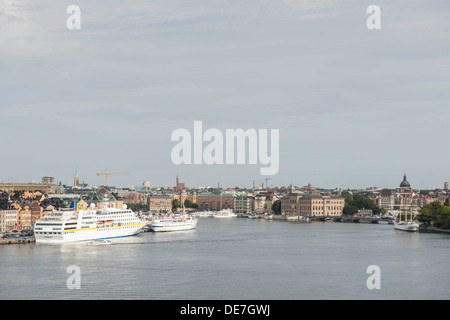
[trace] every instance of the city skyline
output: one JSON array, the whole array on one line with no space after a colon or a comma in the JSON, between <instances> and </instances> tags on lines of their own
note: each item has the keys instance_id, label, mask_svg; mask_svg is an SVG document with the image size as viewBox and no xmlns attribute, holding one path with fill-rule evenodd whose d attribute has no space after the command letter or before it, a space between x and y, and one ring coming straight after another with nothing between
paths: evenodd
<instances>
[{"instance_id":1,"label":"city skyline","mask_svg":"<svg viewBox=\"0 0 450 320\"><path fill-rule=\"evenodd\" d=\"M253 179L257 185L269 178L269 184L281 186L310 184L325 188L357 189L375 186L397 188L405 172L413 188L441 188L450 177L447 161L450 157L447 139L450 116L450 57L450 22L445 15L450 6L445 0L411 1L406 5L383 0L376 3L381 9L381 30L369 30L366 25L368 5L355 1L305 1L283 0L277 3L250 1L206 2L196 1L137 1L131 6L119 1L111 1L106 4L77 1L81 9L81 30L67 30L67 5L44 0L38 5L31 1L6 0L0 13L0 42L9 44L0 47L2 96L0 100L0 137L4 143L1 163L0 182L13 178L29 182L49 175L70 186L76 167L82 180L92 185L104 184L104 178L95 175L106 170L131 172L111 177L110 184L119 186L140 185L147 179L154 186L172 186L177 174L188 187L211 185L251 187ZM173 130L191 127L196 120L203 121L204 128L233 129L279 129L280 138L279 171L275 176L260 176L259 165L174 165L171 160L171 150L175 144L170 139Z\"/></svg>"},{"instance_id":2,"label":"city skyline","mask_svg":"<svg viewBox=\"0 0 450 320\"><path fill-rule=\"evenodd\" d=\"M169 182L165 184L156 184L149 179L141 179L142 181L138 183L130 183L120 184L114 183L114 178L106 184L104 174L100 177L94 179L99 183L91 183L92 179L88 179L84 178L78 174L78 169L76 169L75 174L69 182L57 178L52 176L44 176L38 179L26 180L16 179L11 177L6 180L0 182L1 183L21 184L22 183L34 183L39 184L45 180L52 180L55 185L60 183L68 187L85 184L90 187L98 187L107 186L117 188L138 187L142 187L146 184L150 183L150 188L176 188L179 180L187 189L206 188L214 188L231 189L235 187L245 189L257 189L261 188L265 189L269 188L280 188L292 186L300 188L311 186L315 188L333 190L361 190L374 188L381 189L397 189L403 180L399 180L398 184L390 185L369 185L358 187L345 187L344 185L331 187L318 185L308 182L304 183L297 181L286 185L273 183L271 178L260 180L251 180L248 185L236 185L238 184L225 185L218 181L214 183L199 185L192 185L187 181L178 175L174 176L173 183ZM421 190L428 190L443 189L448 188L443 184L449 184L450 182L444 181L441 186L429 187L419 187L412 185L412 189ZM110 177L116 177L113 171L108 171L111 173ZM405 172L401 179L408 179ZM118 172L121 174L130 174L127 172ZM44 183L48 185L48 181Z\"/></svg>"}]
</instances>

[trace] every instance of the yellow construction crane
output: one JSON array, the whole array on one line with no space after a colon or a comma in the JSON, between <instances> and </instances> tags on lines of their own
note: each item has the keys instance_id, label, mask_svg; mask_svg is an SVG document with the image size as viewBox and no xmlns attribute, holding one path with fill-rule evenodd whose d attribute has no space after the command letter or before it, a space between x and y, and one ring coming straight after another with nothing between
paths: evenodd
<instances>
[{"instance_id":1,"label":"yellow construction crane","mask_svg":"<svg viewBox=\"0 0 450 320\"><path fill-rule=\"evenodd\" d=\"M105 171L106 172L97 173L97 176L104 175L106 176L106 185L104 186L108 186L108 179L109 175L118 174L129 174L129 172L109 172L107 168Z\"/></svg>"},{"instance_id":2,"label":"yellow construction crane","mask_svg":"<svg viewBox=\"0 0 450 320\"><path fill-rule=\"evenodd\" d=\"M11 178L7 180L7 181L5 182L10 184L24 182L20 179L15 179Z\"/></svg>"}]
</instances>

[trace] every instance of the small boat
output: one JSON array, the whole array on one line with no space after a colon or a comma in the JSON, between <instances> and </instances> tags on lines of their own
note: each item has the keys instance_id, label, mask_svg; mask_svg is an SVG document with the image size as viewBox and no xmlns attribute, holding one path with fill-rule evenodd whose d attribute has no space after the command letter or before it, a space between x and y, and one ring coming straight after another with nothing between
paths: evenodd
<instances>
[{"instance_id":1,"label":"small boat","mask_svg":"<svg viewBox=\"0 0 450 320\"><path fill-rule=\"evenodd\" d=\"M309 222L312 220L308 217L306 216L303 216L299 217L299 220L302 222Z\"/></svg>"},{"instance_id":2,"label":"small boat","mask_svg":"<svg viewBox=\"0 0 450 320\"><path fill-rule=\"evenodd\" d=\"M264 219L267 220L272 220L273 218L273 214L265 214Z\"/></svg>"},{"instance_id":3,"label":"small boat","mask_svg":"<svg viewBox=\"0 0 450 320\"><path fill-rule=\"evenodd\" d=\"M109 240L93 240L88 242L87 241L87 245L93 246L98 245L109 245L113 243Z\"/></svg>"}]
</instances>

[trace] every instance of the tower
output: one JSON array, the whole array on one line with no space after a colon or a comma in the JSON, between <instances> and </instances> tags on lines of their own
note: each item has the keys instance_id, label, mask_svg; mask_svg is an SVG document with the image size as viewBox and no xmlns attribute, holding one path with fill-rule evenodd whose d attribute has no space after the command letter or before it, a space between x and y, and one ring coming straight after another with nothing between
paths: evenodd
<instances>
[{"instance_id":1,"label":"tower","mask_svg":"<svg viewBox=\"0 0 450 320\"><path fill-rule=\"evenodd\" d=\"M78 186L79 185L79 181L78 170L76 167L76 170L74 178L74 186Z\"/></svg>"},{"instance_id":2,"label":"tower","mask_svg":"<svg viewBox=\"0 0 450 320\"><path fill-rule=\"evenodd\" d=\"M185 183L181 183L179 182L179 178L177 174L176 182L175 191L178 192L179 192L185 189Z\"/></svg>"}]
</instances>

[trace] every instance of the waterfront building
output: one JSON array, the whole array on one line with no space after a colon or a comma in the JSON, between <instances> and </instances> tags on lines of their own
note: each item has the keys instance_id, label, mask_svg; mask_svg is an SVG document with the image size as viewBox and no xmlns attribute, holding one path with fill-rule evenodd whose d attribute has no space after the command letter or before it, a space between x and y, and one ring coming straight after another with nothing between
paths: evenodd
<instances>
[{"instance_id":1,"label":"waterfront building","mask_svg":"<svg viewBox=\"0 0 450 320\"><path fill-rule=\"evenodd\" d=\"M273 204L278 200L279 200L279 197L274 193L268 193L270 194L266 194L266 208L267 208L266 212L272 213L273 212L272 209Z\"/></svg>"},{"instance_id":2,"label":"waterfront building","mask_svg":"<svg viewBox=\"0 0 450 320\"><path fill-rule=\"evenodd\" d=\"M298 206L299 210L299 215L306 216L323 216L327 217L332 216L339 216L343 214L343 210L345 205L345 199L341 197L337 196L306 195L300 198Z\"/></svg>"},{"instance_id":3,"label":"waterfront building","mask_svg":"<svg viewBox=\"0 0 450 320\"><path fill-rule=\"evenodd\" d=\"M257 215L258 214L269 212L269 213L272 212L272 206L275 201L279 199L278 198L274 193L263 193L255 195L254 199L254 211Z\"/></svg>"},{"instance_id":4,"label":"waterfront building","mask_svg":"<svg viewBox=\"0 0 450 320\"><path fill-rule=\"evenodd\" d=\"M373 214L373 210L369 209L358 209L357 214L356 212L355 216L360 217L371 217Z\"/></svg>"},{"instance_id":5,"label":"waterfront building","mask_svg":"<svg viewBox=\"0 0 450 320\"><path fill-rule=\"evenodd\" d=\"M182 207L186 200L189 200L191 203L196 204L197 204L198 198L197 194L189 194L185 191L187 190L183 190L179 193L171 195L173 200L177 200L181 207Z\"/></svg>"},{"instance_id":6,"label":"waterfront building","mask_svg":"<svg viewBox=\"0 0 450 320\"><path fill-rule=\"evenodd\" d=\"M0 232L4 232L11 231L17 228L17 218L18 210L12 207L4 210L0 210Z\"/></svg>"},{"instance_id":7,"label":"waterfront building","mask_svg":"<svg viewBox=\"0 0 450 320\"><path fill-rule=\"evenodd\" d=\"M31 226L34 226L36 221L41 219L43 214L43 208L40 207L38 201L36 200L32 202L34 203L33 204L30 210L31 216Z\"/></svg>"},{"instance_id":8,"label":"waterfront building","mask_svg":"<svg viewBox=\"0 0 450 320\"><path fill-rule=\"evenodd\" d=\"M171 212L172 210L172 196L170 195L151 195L147 198L147 202L148 210L151 212Z\"/></svg>"},{"instance_id":9,"label":"waterfront building","mask_svg":"<svg viewBox=\"0 0 450 320\"><path fill-rule=\"evenodd\" d=\"M208 193L202 193L198 195L198 210L211 210L215 211L225 209L229 209L234 210L234 199L237 195L236 193L232 192L211 193L207 192Z\"/></svg>"},{"instance_id":10,"label":"waterfront building","mask_svg":"<svg viewBox=\"0 0 450 320\"><path fill-rule=\"evenodd\" d=\"M300 215L300 210L299 205L301 197L302 199L303 194L291 192L287 195L283 197L280 199L281 205L281 213L285 215Z\"/></svg>"},{"instance_id":11,"label":"waterfront building","mask_svg":"<svg viewBox=\"0 0 450 320\"><path fill-rule=\"evenodd\" d=\"M33 225L32 224L32 216L30 207L26 205L22 208L21 209L19 205L19 208L17 216L17 229L21 230L24 229L32 229Z\"/></svg>"},{"instance_id":12,"label":"waterfront building","mask_svg":"<svg viewBox=\"0 0 450 320\"><path fill-rule=\"evenodd\" d=\"M242 196L237 196L234 200L234 212L240 214L248 214L253 213L253 209L254 197L250 195L246 195Z\"/></svg>"},{"instance_id":13,"label":"waterfront building","mask_svg":"<svg viewBox=\"0 0 450 320\"><path fill-rule=\"evenodd\" d=\"M389 190L385 189L387 190L383 190L380 192L380 196L376 198L376 204L378 207L386 209L388 211L393 211L395 207L397 195L397 192L394 190Z\"/></svg>"},{"instance_id":14,"label":"waterfront building","mask_svg":"<svg viewBox=\"0 0 450 320\"><path fill-rule=\"evenodd\" d=\"M266 204L266 196L262 194L256 194L254 198L254 211L256 214L260 214L266 212L267 209Z\"/></svg>"}]
</instances>

